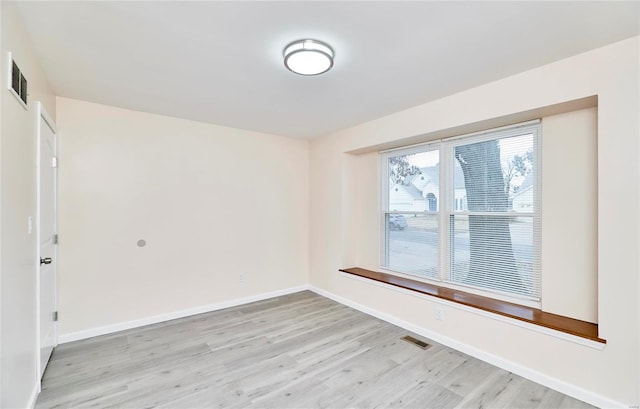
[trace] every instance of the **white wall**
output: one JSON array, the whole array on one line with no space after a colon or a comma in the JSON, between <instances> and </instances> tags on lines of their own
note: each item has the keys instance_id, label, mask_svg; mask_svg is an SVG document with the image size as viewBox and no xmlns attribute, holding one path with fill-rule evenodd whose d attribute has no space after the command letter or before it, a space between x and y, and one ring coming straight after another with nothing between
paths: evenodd
<instances>
[{"instance_id":1,"label":"white wall","mask_svg":"<svg viewBox=\"0 0 640 409\"><path fill-rule=\"evenodd\" d=\"M33 52L30 42L13 3L2 1L0 5L1 22L0 115L0 197L0 278L1 284L0 309L1 313L0 322L0 368L1 390L0 408L25 408L34 396L37 378L36 371L36 267L36 240L35 229L30 236L27 230L27 218L36 216L36 101L41 99L50 115L56 114L55 98ZM7 88L7 54L10 50L28 81L29 93L28 110L24 109Z\"/></svg>"},{"instance_id":2,"label":"white wall","mask_svg":"<svg viewBox=\"0 0 640 409\"><path fill-rule=\"evenodd\" d=\"M542 184L542 233L541 265L542 273L542 310L591 322L598 323L598 257L597 235L598 217L597 213L598 195L597 173L598 169L597 138L597 108L591 108L542 118L541 180Z\"/></svg>"},{"instance_id":3,"label":"white wall","mask_svg":"<svg viewBox=\"0 0 640 409\"><path fill-rule=\"evenodd\" d=\"M638 177L640 173L639 154L639 37L630 39L494 82L314 140L310 147L310 278L313 285L338 296L437 334L441 337L535 373L541 373L553 383L592 401L609 404L638 405L640 322L639 247L640 219L636 210L640 207ZM597 262L597 318L601 337L608 341L603 351L449 306L444 306L446 319L441 322L435 319L436 302L342 275L338 268L357 266L376 269L377 227L365 221L377 216L376 211L357 204L366 201L378 201L377 192L370 186L358 186L357 179L363 168L375 166L375 155L367 152L462 132L456 131L482 124L495 124L494 118L517 118L546 107L598 95L597 218L592 216L592 207L577 217L591 217L583 222L597 225L597 261L587 254L585 266ZM590 307L569 305L568 309L587 314ZM585 149L585 156L578 161L588 160L589 149ZM353 223L366 223L369 227L359 228ZM594 194L586 187L580 194Z\"/></svg>"},{"instance_id":4,"label":"white wall","mask_svg":"<svg viewBox=\"0 0 640 409\"><path fill-rule=\"evenodd\" d=\"M59 307L61 336L102 327L301 285L308 283L308 142L128 110L58 97L60 214L59 219ZM140 238L146 240L146 247L135 245Z\"/></svg>"}]
</instances>

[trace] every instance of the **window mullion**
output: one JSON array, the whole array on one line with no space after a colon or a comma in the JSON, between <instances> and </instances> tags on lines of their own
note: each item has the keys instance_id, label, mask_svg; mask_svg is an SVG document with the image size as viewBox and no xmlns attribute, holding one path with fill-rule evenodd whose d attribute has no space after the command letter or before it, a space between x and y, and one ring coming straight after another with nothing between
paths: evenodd
<instances>
[{"instance_id":1,"label":"window mullion","mask_svg":"<svg viewBox=\"0 0 640 409\"><path fill-rule=\"evenodd\" d=\"M442 143L440 149L440 187L439 228L439 255L440 279L443 281L450 281L451 261L451 251L450 247L451 229L450 217L452 202L452 191L451 187L452 183L452 152L450 144Z\"/></svg>"},{"instance_id":2,"label":"window mullion","mask_svg":"<svg viewBox=\"0 0 640 409\"><path fill-rule=\"evenodd\" d=\"M379 226L378 230L380 234L379 238L381 251L379 257L379 262L381 266L387 266L389 255L389 242L385 226L387 215L389 208L388 192L389 188L389 176L388 155L384 154L380 158L381 167L379 167L380 171L378 180L382 182L378 184L381 186L380 193L380 207Z\"/></svg>"},{"instance_id":3,"label":"window mullion","mask_svg":"<svg viewBox=\"0 0 640 409\"><path fill-rule=\"evenodd\" d=\"M541 228L541 211L542 207L541 198L541 165L542 139L540 133L540 125L534 129L533 158L535 165L533 176L534 178L534 211L532 215L533 225L533 249L534 255L533 259L534 267L534 272L538 275L536 291L540 298L542 289L541 256L542 233Z\"/></svg>"}]
</instances>

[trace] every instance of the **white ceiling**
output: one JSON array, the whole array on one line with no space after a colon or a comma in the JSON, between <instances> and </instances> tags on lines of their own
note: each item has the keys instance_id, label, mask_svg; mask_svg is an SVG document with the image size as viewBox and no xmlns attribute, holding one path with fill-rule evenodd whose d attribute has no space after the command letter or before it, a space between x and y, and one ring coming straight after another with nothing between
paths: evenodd
<instances>
[{"instance_id":1,"label":"white ceiling","mask_svg":"<svg viewBox=\"0 0 640 409\"><path fill-rule=\"evenodd\" d=\"M19 2L18 5L48 79L58 95L110 105L263 132L303 138L311 138L351 126L419 104L639 34L640 30L640 2L333 2L329 1L307 2L67 2ZM291 41L303 38L316 38L332 45L336 53L334 70L317 77L300 77L283 68L282 49Z\"/></svg>"}]
</instances>

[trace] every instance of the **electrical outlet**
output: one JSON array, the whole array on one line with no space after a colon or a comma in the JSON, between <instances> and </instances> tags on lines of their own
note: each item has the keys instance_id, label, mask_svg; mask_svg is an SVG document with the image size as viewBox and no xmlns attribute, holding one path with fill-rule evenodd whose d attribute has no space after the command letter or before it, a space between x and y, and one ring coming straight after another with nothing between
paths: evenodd
<instances>
[{"instance_id":1,"label":"electrical outlet","mask_svg":"<svg viewBox=\"0 0 640 409\"><path fill-rule=\"evenodd\" d=\"M442 308L440 307L436 307L436 319L439 321L443 321L444 319L444 312Z\"/></svg>"},{"instance_id":2,"label":"electrical outlet","mask_svg":"<svg viewBox=\"0 0 640 409\"><path fill-rule=\"evenodd\" d=\"M244 275L243 274L239 274L239 281L240 283L244 283L245 281Z\"/></svg>"},{"instance_id":3,"label":"electrical outlet","mask_svg":"<svg viewBox=\"0 0 640 409\"><path fill-rule=\"evenodd\" d=\"M29 216L27 221L28 227L27 225L28 234L31 235L33 231L33 217L31 216Z\"/></svg>"}]
</instances>

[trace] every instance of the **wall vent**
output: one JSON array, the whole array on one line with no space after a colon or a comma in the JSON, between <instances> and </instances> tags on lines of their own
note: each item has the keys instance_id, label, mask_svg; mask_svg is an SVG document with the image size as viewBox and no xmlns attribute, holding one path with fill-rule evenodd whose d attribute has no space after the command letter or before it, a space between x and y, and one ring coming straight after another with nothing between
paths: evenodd
<instances>
[{"instance_id":1,"label":"wall vent","mask_svg":"<svg viewBox=\"0 0 640 409\"><path fill-rule=\"evenodd\" d=\"M429 344L423 341L417 339L411 336L408 336L408 335L401 338L403 340L413 344L425 350L431 347L431 344Z\"/></svg>"},{"instance_id":2,"label":"wall vent","mask_svg":"<svg viewBox=\"0 0 640 409\"><path fill-rule=\"evenodd\" d=\"M17 64L13 59L11 54L9 51L8 56L9 65L8 74L9 72L8 87L9 89L14 95L22 104L25 110L27 106L28 92L28 83L22 72Z\"/></svg>"}]
</instances>

